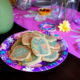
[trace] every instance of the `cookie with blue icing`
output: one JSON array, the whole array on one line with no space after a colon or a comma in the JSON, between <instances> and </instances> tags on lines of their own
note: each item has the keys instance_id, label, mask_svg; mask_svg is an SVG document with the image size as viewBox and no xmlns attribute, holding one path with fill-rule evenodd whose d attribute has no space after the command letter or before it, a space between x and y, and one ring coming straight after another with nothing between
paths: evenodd
<instances>
[{"instance_id":1,"label":"cookie with blue icing","mask_svg":"<svg viewBox=\"0 0 80 80\"><path fill-rule=\"evenodd\" d=\"M27 59L31 56L31 52L30 49L25 46L19 45L15 47L12 52L10 56L9 57L13 60L21 61L25 59Z\"/></svg>"},{"instance_id":2,"label":"cookie with blue icing","mask_svg":"<svg viewBox=\"0 0 80 80\"><path fill-rule=\"evenodd\" d=\"M30 47L31 41L33 37L38 36L40 35L35 34L32 32L28 32L24 33L24 35L22 37L22 41L23 45L28 45L26 46Z\"/></svg>"},{"instance_id":3,"label":"cookie with blue icing","mask_svg":"<svg viewBox=\"0 0 80 80\"><path fill-rule=\"evenodd\" d=\"M14 48L19 45L23 45L22 44L21 38L20 38L16 40L12 46L10 51L13 51Z\"/></svg>"},{"instance_id":4,"label":"cookie with blue icing","mask_svg":"<svg viewBox=\"0 0 80 80\"><path fill-rule=\"evenodd\" d=\"M42 57L42 60L48 62L52 62L58 59L59 57L59 53L55 51L52 49L51 50L51 54L48 56L46 56Z\"/></svg>"},{"instance_id":5,"label":"cookie with blue icing","mask_svg":"<svg viewBox=\"0 0 80 80\"><path fill-rule=\"evenodd\" d=\"M26 59L22 61L22 65L31 66L32 66L41 62L41 60L42 62L41 57L36 56L33 54L32 54L29 59Z\"/></svg>"},{"instance_id":6,"label":"cookie with blue icing","mask_svg":"<svg viewBox=\"0 0 80 80\"><path fill-rule=\"evenodd\" d=\"M41 37L45 37L45 34L42 33L37 31L34 31L33 33Z\"/></svg>"},{"instance_id":7,"label":"cookie with blue icing","mask_svg":"<svg viewBox=\"0 0 80 80\"><path fill-rule=\"evenodd\" d=\"M41 37L34 37L31 42L31 46L33 53L37 56L46 56L51 54L50 49L50 47L47 40L45 38Z\"/></svg>"},{"instance_id":8,"label":"cookie with blue icing","mask_svg":"<svg viewBox=\"0 0 80 80\"><path fill-rule=\"evenodd\" d=\"M51 41L53 42L48 41L50 47L53 48L57 43L57 41Z\"/></svg>"},{"instance_id":9,"label":"cookie with blue icing","mask_svg":"<svg viewBox=\"0 0 80 80\"><path fill-rule=\"evenodd\" d=\"M54 36L45 35L45 37L48 41L52 42L53 41L57 41L57 38Z\"/></svg>"},{"instance_id":10,"label":"cookie with blue icing","mask_svg":"<svg viewBox=\"0 0 80 80\"><path fill-rule=\"evenodd\" d=\"M51 47L53 50L58 52L61 51L61 46L59 42L57 42L56 45L55 45Z\"/></svg>"}]
</instances>

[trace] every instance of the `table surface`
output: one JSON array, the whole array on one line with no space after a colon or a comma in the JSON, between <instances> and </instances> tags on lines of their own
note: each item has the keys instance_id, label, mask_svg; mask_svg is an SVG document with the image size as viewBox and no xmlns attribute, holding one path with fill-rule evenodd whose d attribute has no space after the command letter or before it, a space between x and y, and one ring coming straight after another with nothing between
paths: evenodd
<instances>
[{"instance_id":1,"label":"table surface","mask_svg":"<svg viewBox=\"0 0 80 80\"><path fill-rule=\"evenodd\" d=\"M69 54L66 60L59 66L55 68L45 72L35 73L22 72L11 68L12 67L7 66L0 58L0 72L16 72L23 73L21 77L22 79L24 76L25 79L30 80L34 80L32 79L39 80L43 79L50 80L52 79L57 80L80 80L80 60L72 55L70 54ZM13 27L8 33L0 35L0 45L3 41L4 40L9 36L17 32L23 31L26 29L22 28L16 24L14 23ZM31 76L33 77L30 77Z\"/></svg>"}]
</instances>

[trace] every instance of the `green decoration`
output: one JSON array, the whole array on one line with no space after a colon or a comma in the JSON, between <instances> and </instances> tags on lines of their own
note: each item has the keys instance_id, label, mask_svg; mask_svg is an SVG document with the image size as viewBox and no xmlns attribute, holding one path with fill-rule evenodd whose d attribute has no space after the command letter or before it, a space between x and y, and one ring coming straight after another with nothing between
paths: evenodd
<instances>
[{"instance_id":1,"label":"green decoration","mask_svg":"<svg viewBox=\"0 0 80 80\"><path fill-rule=\"evenodd\" d=\"M7 32L12 28L13 24L13 13L11 4L10 4L9 0L0 0L0 34L6 33Z\"/></svg>"}]
</instances>

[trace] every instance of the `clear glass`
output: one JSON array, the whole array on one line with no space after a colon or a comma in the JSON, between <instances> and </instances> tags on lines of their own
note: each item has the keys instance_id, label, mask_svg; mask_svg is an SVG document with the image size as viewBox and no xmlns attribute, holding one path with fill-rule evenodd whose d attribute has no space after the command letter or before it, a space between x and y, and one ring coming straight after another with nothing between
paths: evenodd
<instances>
[{"instance_id":1,"label":"clear glass","mask_svg":"<svg viewBox=\"0 0 80 80\"><path fill-rule=\"evenodd\" d=\"M78 7L78 1L76 0L62 0L60 11L61 14L62 12L62 14L59 18L63 20L65 19L71 22L75 19L74 18L76 15Z\"/></svg>"},{"instance_id":2,"label":"clear glass","mask_svg":"<svg viewBox=\"0 0 80 80\"><path fill-rule=\"evenodd\" d=\"M22 10L25 10L30 8L31 6L31 4L32 0L18 0L16 1L17 5L17 9L18 8Z\"/></svg>"}]
</instances>

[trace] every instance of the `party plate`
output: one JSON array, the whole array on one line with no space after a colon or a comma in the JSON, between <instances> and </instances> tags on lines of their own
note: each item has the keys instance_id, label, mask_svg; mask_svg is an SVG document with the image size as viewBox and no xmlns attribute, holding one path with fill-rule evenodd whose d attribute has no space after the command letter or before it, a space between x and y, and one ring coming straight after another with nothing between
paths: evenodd
<instances>
[{"instance_id":1,"label":"party plate","mask_svg":"<svg viewBox=\"0 0 80 80\"><path fill-rule=\"evenodd\" d=\"M39 63L43 66L41 67L35 67L37 68L33 67L23 66L19 65L17 61L12 61L8 56L8 52L15 41L16 41L17 37L22 36L20 35L26 32L24 31L25 32L20 32L12 35L9 37L1 44L0 49L0 56L1 58L6 64L15 69L28 72L39 72L48 70L54 68L58 66L66 59L68 54L68 50L66 42L62 39L60 39L58 40L64 43L64 46L61 53L60 57L58 58L59 59L54 62L43 62ZM59 36L55 34L55 36L58 36L59 38Z\"/></svg>"}]
</instances>

